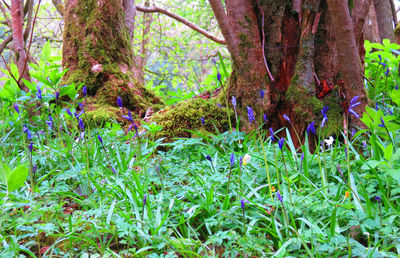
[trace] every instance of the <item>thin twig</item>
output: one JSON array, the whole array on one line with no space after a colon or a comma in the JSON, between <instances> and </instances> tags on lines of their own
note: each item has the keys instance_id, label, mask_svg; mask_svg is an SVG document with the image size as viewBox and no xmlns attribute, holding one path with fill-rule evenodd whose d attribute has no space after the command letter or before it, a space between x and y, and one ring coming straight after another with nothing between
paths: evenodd
<instances>
[{"instance_id":1,"label":"thin twig","mask_svg":"<svg viewBox=\"0 0 400 258\"><path fill-rule=\"evenodd\" d=\"M264 16L265 16L264 12L261 7L258 1L257 0L257 5L262 15L262 47L263 57L266 69L269 77L272 82L276 81L275 80L271 73L266 59L265 50L265 39L264 22Z\"/></svg>"}]
</instances>

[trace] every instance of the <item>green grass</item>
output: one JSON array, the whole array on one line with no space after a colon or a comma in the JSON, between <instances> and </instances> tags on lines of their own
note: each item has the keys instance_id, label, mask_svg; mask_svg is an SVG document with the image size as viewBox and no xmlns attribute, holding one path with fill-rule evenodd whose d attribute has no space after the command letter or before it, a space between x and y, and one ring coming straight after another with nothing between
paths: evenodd
<instances>
[{"instance_id":1,"label":"green grass","mask_svg":"<svg viewBox=\"0 0 400 258\"><path fill-rule=\"evenodd\" d=\"M91 128L89 124L85 125L83 140L77 119L70 116L55 103L45 104L55 97L51 89L43 92L43 101L39 101L34 94L17 97L16 101L2 99L0 119L0 171L1 175L0 194L0 257L29 256L76 257L81 255L156 257L234 257L238 255L260 257L335 257L344 256L367 257L397 257L400 253L400 204L400 168L399 107L395 88L396 78L387 90L378 92L376 87L370 96L380 109L369 108L362 119L369 129L358 132L344 145L345 135L335 136L334 144L310 152L307 144L296 150L290 138L286 138L282 149L270 139L269 131L260 130L251 134L236 131L212 134L198 134L200 138L178 139L171 143L165 143L153 137L159 127L149 124L136 136L134 130L127 133L117 123L106 123L102 129ZM367 68L366 74L378 83L381 71ZM324 136L311 136L308 141L324 142ZM54 121L53 130L46 123L50 112ZM32 141L23 131L24 124L33 134ZM239 163L246 153L252 158L245 164ZM19 104L20 115L11 107L15 101ZM373 57L368 53L367 60L374 65ZM231 153L236 159L231 167ZM31 141L33 146L32 154L28 146ZM386 127L380 126L382 117ZM278 189L283 201L278 200ZM99 134L102 138L103 144L98 139Z\"/></svg>"}]
</instances>

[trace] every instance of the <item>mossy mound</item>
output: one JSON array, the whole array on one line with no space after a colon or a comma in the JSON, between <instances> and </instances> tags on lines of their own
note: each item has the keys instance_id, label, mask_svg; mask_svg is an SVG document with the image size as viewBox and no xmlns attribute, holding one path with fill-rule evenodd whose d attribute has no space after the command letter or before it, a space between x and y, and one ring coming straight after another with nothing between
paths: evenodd
<instances>
[{"instance_id":1,"label":"mossy mound","mask_svg":"<svg viewBox=\"0 0 400 258\"><path fill-rule=\"evenodd\" d=\"M92 128L93 127L102 127L108 122L122 121L121 118L120 113L121 113L119 109L115 107L109 106L108 105L100 106L94 105L92 110L86 111L85 114L81 117L83 121L86 124L90 124Z\"/></svg>"},{"instance_id":2,"label":"mossy mound","mask_svg":"<svg viewBox=\"0 0 400 258\"><path fill-rule=\"evenodd\" d=\"M200 98L193 99L181 102L174 106L162 110L153 116L152 121L153 121L162 126L162 130L156 134L157 138L166 137L165 141L170 141L174 138L179 137L192 137L191 133L185 130L187 129L195 131L200 131L204 130L215 133L217 128L219 132L223 132L229 130L229 124L226 111L218 107L215 100L205 100ZM205 125L203 125L200 118L204 118Z\"/></svg>"}]
</instances>

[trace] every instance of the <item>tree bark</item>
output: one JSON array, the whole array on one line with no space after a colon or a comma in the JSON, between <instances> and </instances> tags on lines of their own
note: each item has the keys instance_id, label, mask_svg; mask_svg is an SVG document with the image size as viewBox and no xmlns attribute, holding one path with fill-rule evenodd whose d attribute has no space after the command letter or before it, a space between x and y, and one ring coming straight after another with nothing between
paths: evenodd
<instances>
[{"instance_id":1,"label":"tree bark","mask_svg":"<svg viewBox=\"0 0 400 258\"><path fill-rule=\"evenodd\" d=\"M379 31L380 39L381 40L385 39L386 38L392 40L394 39L394 31L393 20L390 3L389 0L373 0L374 5L375 9L377 22Z\"/></svg>"},{"instance_id":2,"label":"tree bark","mask_svg":"<svg viewBox=\"0 0 400 258\"><path fill-rule=\"evenodd\" d=\"M363 88L361 61L359 55L365 55L361 46L362 36L361 29L365 20L363 16L368 10L367 3L361 2L359 13L352 18L355 20L357 32L353 31L352 22L347 5L342 5L340 11L346 11L344 18L346 29L337 27L335 23L340 22L334 17L340 15L339 9L329 12L325 1L315 0L292 0L290 5L287 0L226 1L226 11L220 0L208 0L215 14L233 61L233 71L228 96L236 96L243 129L249 128L247 120L247 106L251 106L256 112L256 116L261 123L263 114L267 114L269 119L267 126L275 129L288 127L295 145L299 146L301 140L304 136L306 127L314 120L322 121L321 110L323 106L329 106L328 119L329 123L323 127L324 134L338 134L342 128L343 114L348 110L341 106L346 106L352 96L359 95L363 103L356 111L360 112L365 107L366 99ZM326 82L331 83L334 87L330 93L322 94L322 85ZM337 32L346 33L344 38L353 40L349 43L342 41L343 37ZM262 100L259 91L265 89L265 96ZM290 117L291 123L284 119L284 114ZM350 76L354 76L354 83L349 81ZM359 125L359 121L352 120L354 125ZM355 66L353 70L349 69L351 65ZM268 68L271 72L271 76L268 75ZM356 33L358 41L354 40Z\"/></svg>"},{"instance_id":3,"label":"tree bark","mask_svg":"<svg viewBox=\"0 0 400 258\"><path fill-rule=\"evenodd\" d=\"M63 67L69 69L64 78L65 83L86 84L88 95L93 97L95 103L106 104L115 106L118 95L122 98L125 107L142 117L150 106L161 103L155 95L144 87L135 76L133 63L134 55L131 40L134 34L132 21L135 10L134 2L117 0L67 0L64 19ZM153 107L156 111L159 107Z\"/></svg>"},{"instance_id":4,"label":"tree bark","mask_svg":"<svg viewBox=\"0 0 400 258\"><path fill-rule=\"evenodd\" d=\"M11 5L12 30L13 38L13 46L15 53L15 59L18 69L20 78L26 79L26 80L30 81L29 69L26 65L26 61L27 57L24 47L23 24L23 17L24 17L22 0L12 0ZM21 80L18 86L23 90L27 92L30 90L24 85Z\"/></svg>"}]
</instances>

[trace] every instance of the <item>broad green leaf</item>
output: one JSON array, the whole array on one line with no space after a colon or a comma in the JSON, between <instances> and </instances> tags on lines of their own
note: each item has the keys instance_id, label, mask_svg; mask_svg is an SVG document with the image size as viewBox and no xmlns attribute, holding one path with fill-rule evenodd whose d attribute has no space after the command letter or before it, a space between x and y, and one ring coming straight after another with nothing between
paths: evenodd
<instances>
[{"instance_id":1,"label":"broad green leaf","mask_svg":"<svg viewBox=\"0 0 400 258\"><path fill-rule=\"evenodd\" d=\"M400 184L400 168L390 168L386 170L385 173L389 175L394 179L398 181Z\"/></svg>"},{"instance_id":2,"label":"broad green leaf","mask_svg":"<svg viewBox=\"0 0 400 258\"><path fill-rule=\"evenodd\" d=\"M369 160L364 164L362 165L361 169L364 170L368 170L376 168L376 167L382 163L383 163L382 161L374 160Z\"/></svg>"}]
</instances>

